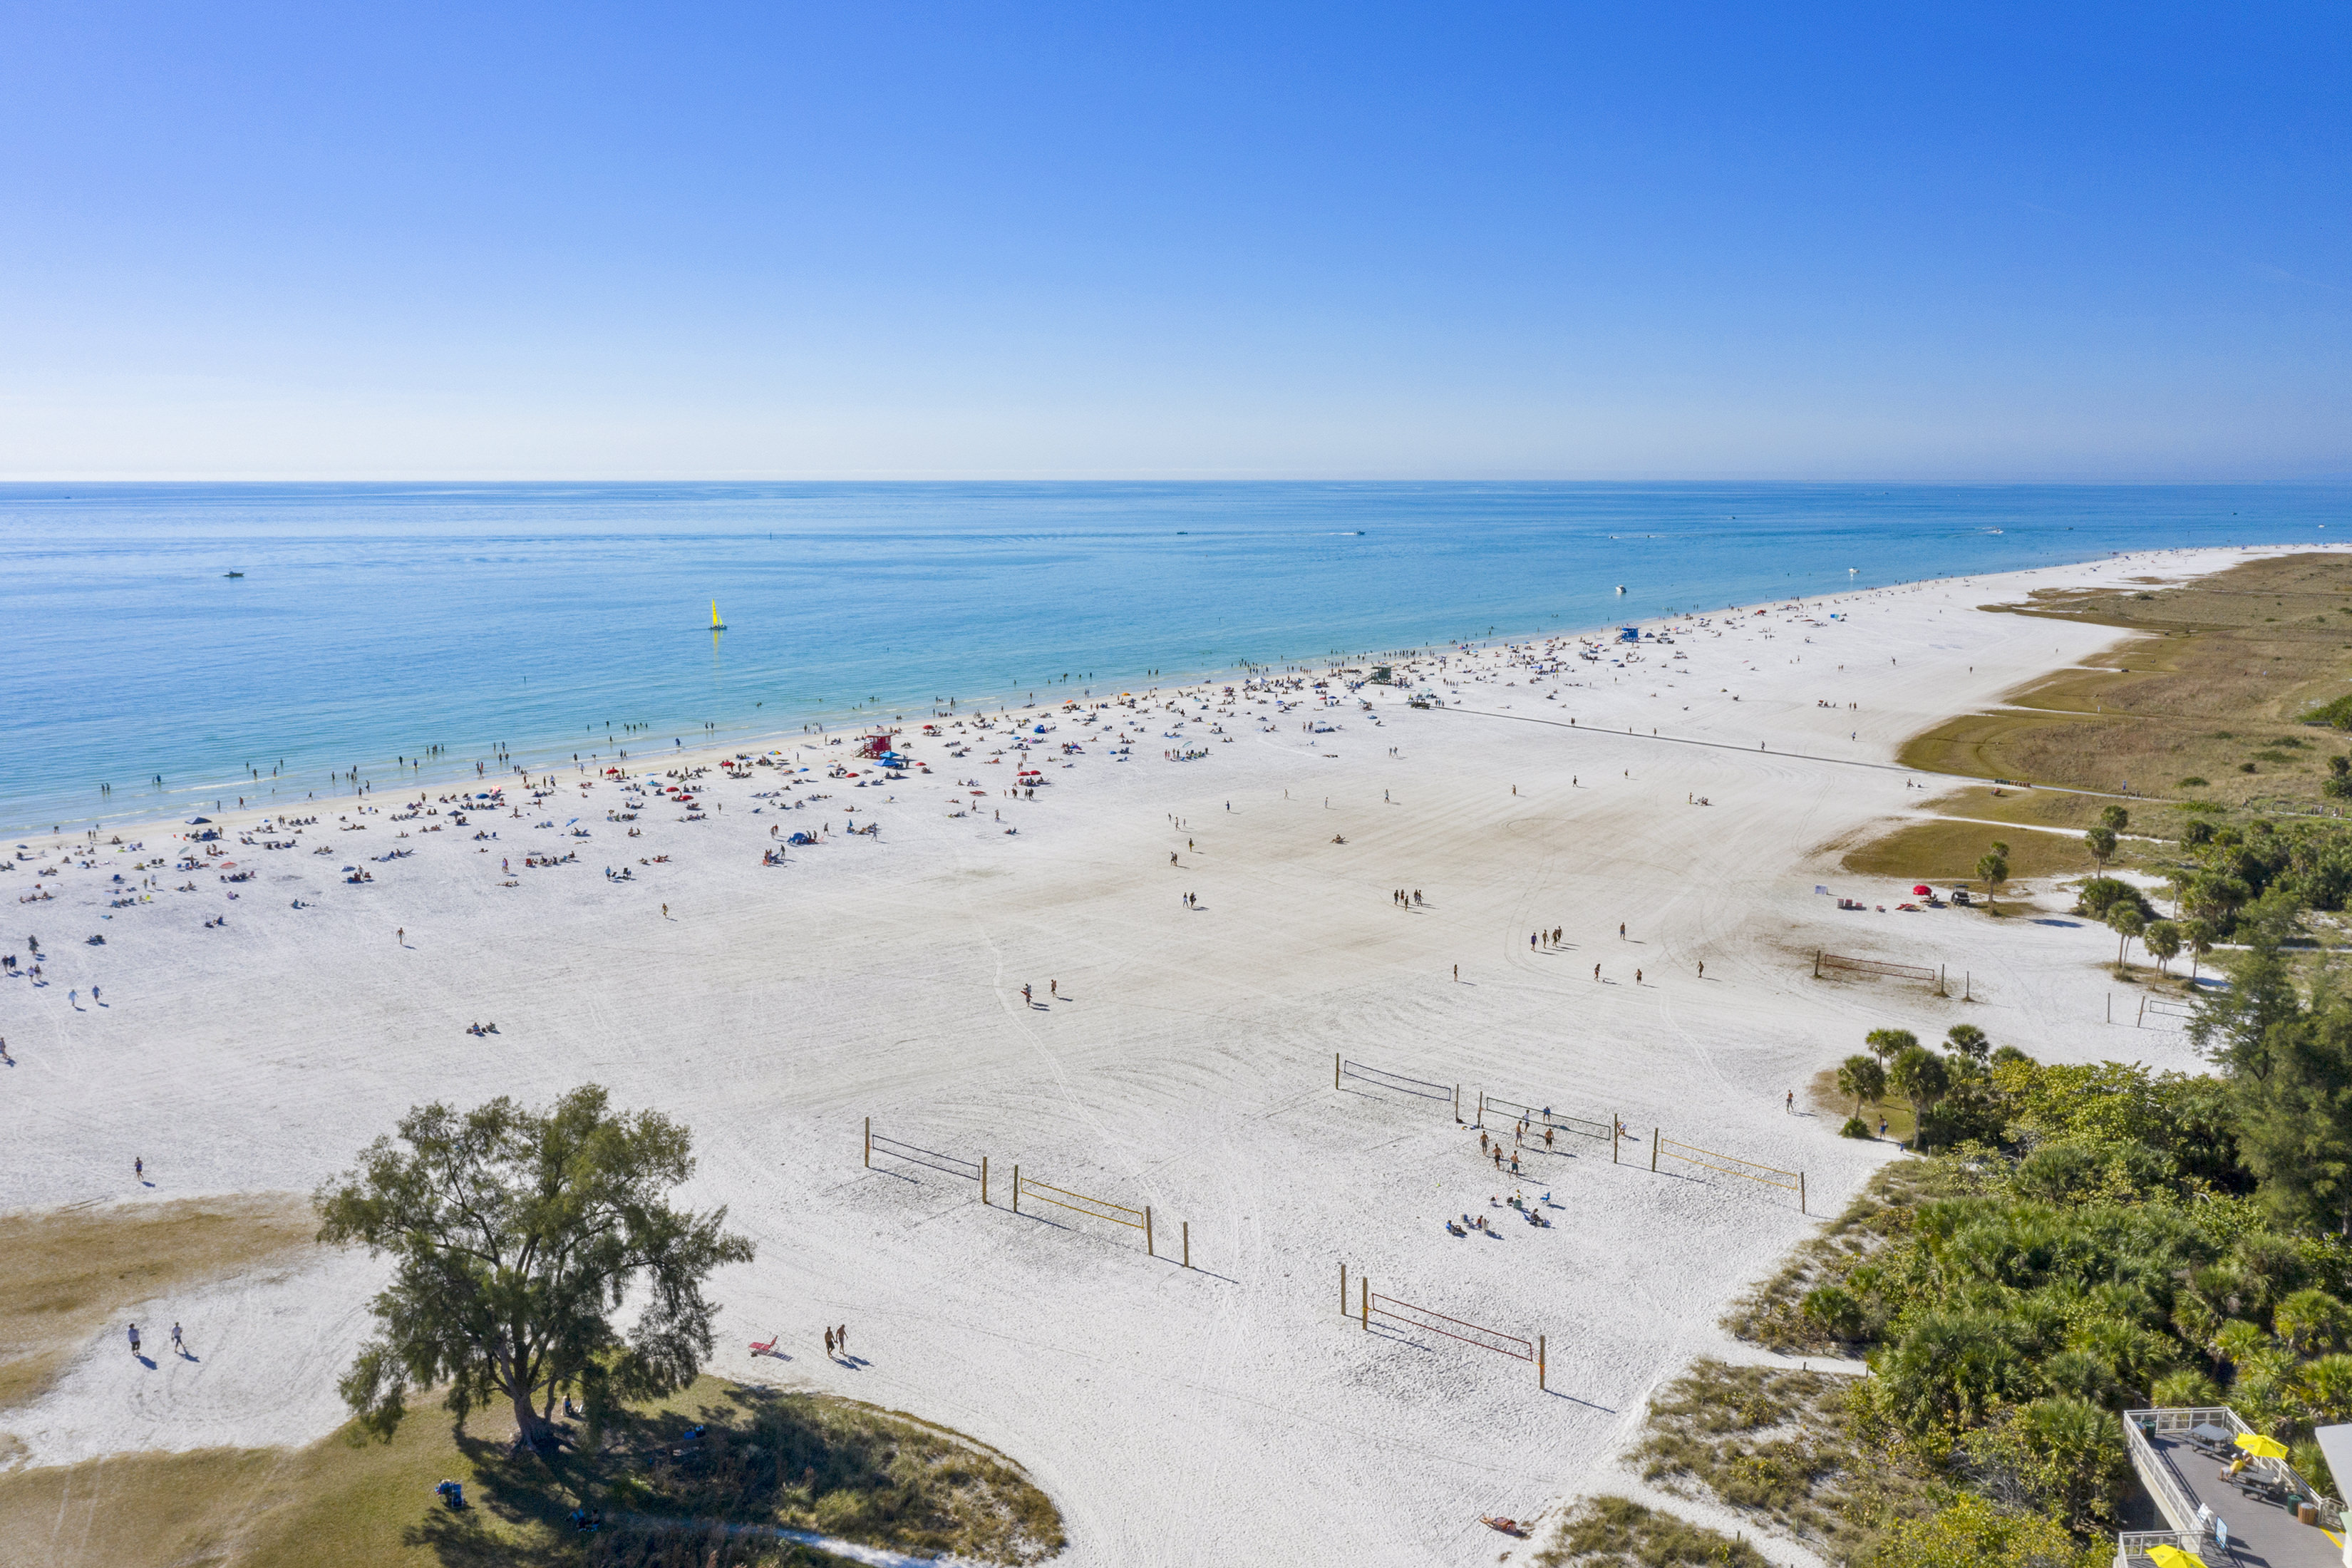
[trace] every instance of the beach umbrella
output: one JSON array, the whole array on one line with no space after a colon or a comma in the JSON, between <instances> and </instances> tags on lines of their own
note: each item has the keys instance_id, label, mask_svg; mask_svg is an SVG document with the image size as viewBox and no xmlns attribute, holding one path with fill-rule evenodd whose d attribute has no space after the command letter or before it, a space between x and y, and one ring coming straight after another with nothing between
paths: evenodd
<instances>
[{"instance_id":1,"label":"beach umbrella","mask_svg":"<svg viewBox=\"0 0 2352 1568\"><path fill-rule=\"evenodd\" d=\"M1912 892L1916 895L1929 895L1932 889L1927 886L1923 884L1914 886Z\"/></svg>"},{"instance_id":2,"label":"beach umbrella","mask_svg":"<svg viewBox=\"0 0 2352 1568\"><path fill-rule=\"evenodd\" d=\"M2273 1438L2258 1434L2240 1434L2234 1440L2235 1445L2251 1455L2258 1458L2283 1459L2287 1456L2288 1450L2285 1445Z\"/></svg>"},{"instance_id":3,"label":"beach umbrella","mask_svg":"<svg viewBox=\"0 0 2352 1568\"><path fill-rule=\"evenodd\" d=\"M2158 1544L2147 1549L2146 1555L2160 1568L2205 1568L2200 1560L2173 1545Z\"/></svg>"}]
</instances>

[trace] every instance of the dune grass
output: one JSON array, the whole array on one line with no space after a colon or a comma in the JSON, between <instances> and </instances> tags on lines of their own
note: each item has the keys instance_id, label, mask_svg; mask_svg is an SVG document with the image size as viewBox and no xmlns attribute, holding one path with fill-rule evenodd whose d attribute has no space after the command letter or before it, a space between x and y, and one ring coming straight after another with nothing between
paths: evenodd
<instances>
[{"instance_id":1,"label":"dune grass","mask_svg":"<svg viewBox=\"0 0 2352 1568\"><path fill-rule=\"evenodd\" d=\"M511 1428L479 1419L467 1431L430 1406L413 1413L390 1444L357 1440L349 1430L299 1449L146 1454L0 1474L0 1538L34 1563L111 1568L306 1568L321 1562L347 1568L772 1568L837 1561L774 1536L781 1524L908 1552L953 1552L974 1561L1030 1563L1058 1551L1064 1541L1058 1512L1010 1460L982 1444L911 1416L843 1399L742 1385L707 1376L677 1395L631 1409L596 1441L546 1457L511 1452ZM470 1506L461 1513L439 1506L431 1489L445 1477L464 1483ZM566 1515L582 1505L604 1510L612 1528L591 1535L570 1529Z\"/></svg>"},{"instance_id":2,"label":"dune grass","mask_svg":"<svg viewBox=\"0 0 2352 1568\"><path fill-rule=\"evenodd\" d=\"M298 1194L264 1194L0 1214L0 1411L31 1403L52 1384L70 1356L107 1324L138 1303L210 1280L275 1265L293 1266L312 1247L317 1220Z\"/></svg>"},{"instance_id":3,"label":"dune grass","mask_svg":"<svg viewBox=\"0 0 2352 1568\"><path fill-rule=\"evenodd\" d=\"M2125 788L2159 797L2190 790L2229 806L2316 810L2328 756L2347 752L2344 732L2304 719L2352 690L2352 558L2301 554L2253 561L2175 588L2149 581L2035 593L2025 603L1985 608L2115 627L2144 634L2088 668L2058 671L2009 694L2000 709L1957 716L1911 738L1898 754L1912 768L2109 791ZM2189 777L2211 780L2210 785L2183 785Z\"/></svg>"},{"instance_id":4,"label":"dune grass","mask_svg":"<svg viewBox=\"0 0 2352 1568\"><path fill-rule=\"evenodd\" d=\"M1733 1304L1721 1321L1734 1336L1787 1355L1850 1353L1852 1347L1842 1345L1802 1312L1803 1299L1817 1285L1839 1278L1853 1260L1875 1251L1906 1230L1918 1204L1946 1194L1950 1167L1939 1162L1905 1159L1882 1166L1838 1216L1790 1251L1779 1269Z\"/></svg>"},{"instance_id":5,"label":"dune grass","mask_svg":"<svg viewBox=\"0 0 2352 1568\"><path fill-rule=\"evenodd\" d=\"M1769 1560L1748 1543L1622 1498L1606 1496L1584 1500L1563 1519L1552 1540L1532 1560L1540 1568L1769 1568Z\"/></svg>"},{"instance_id":6,"label":"dune grass","mask_svg":"<svg viewBox=\"0 0 2352 1568\"><path fill-rule=\"evenodd\" d=\"M1888 1522L1931 1513L1934 1479L1915 1463L1861 1441L1846 1408L1856 1377L1801 1369L1732 1365L1708 1357L1701 1360L1651 1400L1643 1439L1633 1454L1644 1479L1675 1494L1722 1503L1747 1515L1754 1528L1801 1542L1830 1562L1869 1562Z\"/></svg>"}]
</instances>

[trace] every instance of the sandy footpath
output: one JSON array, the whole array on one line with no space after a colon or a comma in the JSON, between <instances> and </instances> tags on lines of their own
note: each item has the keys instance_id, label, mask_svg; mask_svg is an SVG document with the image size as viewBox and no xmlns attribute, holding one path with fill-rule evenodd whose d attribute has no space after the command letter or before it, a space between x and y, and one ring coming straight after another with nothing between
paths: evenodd
<instances>
[{"instance_id":1,"label":"sandy footpath","mask_svg":"<svg viewBox=\"0 0 2352 1568\"><path fill-rule=\"evenodd\" d=\"M1530 1516L1607 1473L1654 1385L1721 1341L1719 1310L1807 1231L1792 1194L1689 1168L1648 1170L1651 1131L1805 1173L1812 1213L1832 1212L1889 1152L1782 1099L1888 1023L1936 1037L1963 1018L2044 1058L2193 1063L2182 1036L2103 1026L2100 928L1964 913L1840 914L1815 886L1893 907L1895 889L1832 873L1818 847L1929 798L1885 764L1904 736L2117 641L2108 629L1975 611L2040 586L2212 570L2253 552L2167 553L1669 621L1633 665L1577 657L1577 640L1457 650L1398 687L1206 697L1164 691L1091 729L1055 709L975 735L965 757L913 736L920 773L872 788L825 773L849 748L783 746L811 769L777 805L778 769L696 780L703 820L653 799L625 826L613 783L528 809L394 822L404 795L324 803L293 851L241 845L258 816L224 819L245 884L160 868L152 902L109 910L111 875L187 848L159 826L52 878L37 839L0 881L18 905L9 949L40 937L47 984L0 980L7 1148L0 1207L314 1186L418 1100L549 1096L588 1079L689 1122L702 1160L691 1199L728 1205L761 1258L722 1276L722 1373L841 1391L969 1431L1027 1464L1066 1514L1073 1563L1494 1562L1481 1512ZM137 1448L312 1440L340 1419L332 1382L363 1331L373 1266L348 1257L291 1277L231 1281L142 1314L184 1321L203 1363L140 1367L110 1331L37 1406L0 1417L41 1464ZM1639 1144L1570 1139L1499 1174L1446 1102L1332 1078L1333 1056L1633 1128ZM1547 1337L1549 1393L1528 1363L1430 1334L1341 1319L1340 1263L1383 1293L1512 1335ZM1897 981L1815 982L1814 946L1971 972L1973 1005ZM1152 1210L1158 1260L1136 1232L1037 1204L1007 1208L1013 1164L1027 1178ZM992 1207L960 1176L860 1158L865 1117L882 1133L992 1165ZM826 841L763 866L770 833L824 822ZM1547 1230L1488 1203L1549 1193ZM843 1321L860 1365L827 1361L820 1327ZM1496 1216L1492 1237L1442 1228L1465 1210ZM1051 780L1032 800L1004 795L1024 766ZM523 869L523 856L578 852L579 863Z\"/></svg>"}]
</instances>

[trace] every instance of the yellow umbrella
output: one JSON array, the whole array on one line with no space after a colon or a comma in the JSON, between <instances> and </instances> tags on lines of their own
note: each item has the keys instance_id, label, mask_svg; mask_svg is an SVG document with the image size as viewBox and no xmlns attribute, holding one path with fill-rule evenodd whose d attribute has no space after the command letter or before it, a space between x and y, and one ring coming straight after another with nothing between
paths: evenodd
<instances>
[{"instance_id":1,"label":"yellow umbrella","mask_svg":"<svg viewBox=\"0 0 2352 1568\"><path fill-rule=\"evenodd\" d=\"M2277 1440L2261 1434L2240 1434L2235 1439L2235 1445L2254 1457L2279 1459L2286 1457L2289 1449Z\"/></svg>"},{"instance_id":2,"label":"yellow umbrella","mask_svg":"<svg viewBox=\"0 0 2352 1568\"><path fill-rule=\"evenodd\" d=\"M2205 1568L2200 1560L2174 1546L2159 1544L2149 1548L2146 1554L2160 1568Z\"/></svg>"}]
</instances>

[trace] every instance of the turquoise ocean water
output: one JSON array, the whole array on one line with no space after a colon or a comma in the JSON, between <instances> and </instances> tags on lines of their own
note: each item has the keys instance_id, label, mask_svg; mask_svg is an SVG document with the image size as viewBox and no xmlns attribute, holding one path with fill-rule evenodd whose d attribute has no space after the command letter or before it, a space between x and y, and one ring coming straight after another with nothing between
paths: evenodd
<instances>
[{"instance_id":1,"label":"turquoise ocean water","mask_svg":"<svg viewBox=\"0 0 2352 1568\"><path fill-rule=\"evenodd\" d=\"M1636 617L1928 577L2019 569L2153 547L2319 542L2352 526L2352 490L2342 488L1980 488L1672 484L716 484L0 485L0 667L7 741L0 749L0 828L12 832L175 814L229 796L295 802L352 771L383 789L520 764L779 731L1012 700L1112 691L1205 673L1464 638L1590 629ZM421 773L397 763L445 747ZM714 597L729 629L707 628Z\"/></svg>"}]
</instances>

